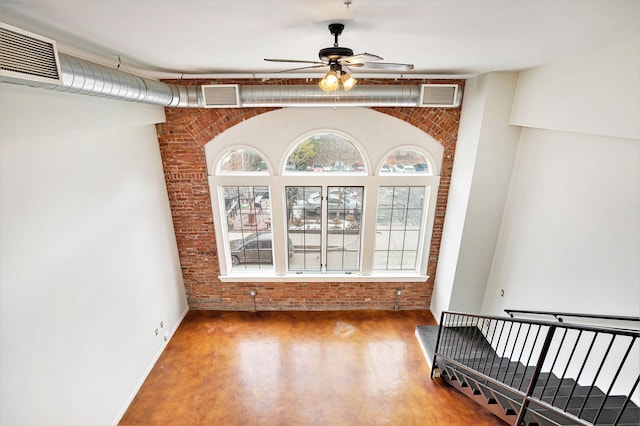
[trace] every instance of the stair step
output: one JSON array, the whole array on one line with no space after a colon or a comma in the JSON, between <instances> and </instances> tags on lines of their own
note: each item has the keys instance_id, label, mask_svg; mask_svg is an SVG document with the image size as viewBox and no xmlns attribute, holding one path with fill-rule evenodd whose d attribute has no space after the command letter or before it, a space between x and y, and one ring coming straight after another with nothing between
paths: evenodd
<instances>
[{"instance_id":1,"label":"stair step","mask_svg":"<svg viewBox=\"0 0 640 426\"><path fill-rule=\"evenodd\" d=\"M536 406L532 404L525 414L525 424L529 426L539 426L554 425L567 426L574 425L576 423L556 413L541 407ZM626 410L618 423L615 423L618 426L638 426L640 423L640 412L638 407L633 407L628 411ZM613 410L605 409L598 418L597 422L597 426L613 426L616 419L620 410ZM593 409L578 416L583 420L589 422L593 422L598 409ZM577 415L577 410L569 410L569 414Z\"/></svg>"},{"instance_id":2,"label":"stair step","mask_svg":"<svg viewBox=\"0 0 640 426\"><path fill-rule=\"evenodd\" d=\"M604 393L600 389L596 388L590 389L590 387L584 386L575 386L575 381L572 379L563 379L562 383L555 380L553 384L549 384L545 387L542 385L535 387L532 396L539 399L544 399L548 397L584 397L588 394L594 396L604 396Z\"/></svg>"},{"instance_id":3,"label":"stair step","mask_svg":"<svg viewBox=\"0 0 640 426\"><path fill-rule=\"evenodd\" d=\"M580 408L584 405L587 408L600 408L600 407L605 399L605 395L594 395L593 392L587 399L586 395L582 396L574 395L570 398L567 396L558 396L554 399L550 395L542 398L541 400L560 408L568 407L569 408ZM609 396L605 402L604 407L609 408L621 408L626 401L626 397L622 396Z\"/></svg>"},{"instance_id":4,"label":"stair step","mask_svg":"<svg viewBox=\"0 0 640 426\"><path fill-rule=\"evenodd\" d=\"M620 422L627 423L631 422L636 425L640 424L640 408L636 407L627 407L624 411L620 419ZM602 423L611 424L614 422L620 413L620 408L604 408L598 417L597 423L598 425ZM584 409L579 416L580 418L593 423L598 412L598 408L588 409ZM579 408L571 408L566 411L577 416L579 411Z\"/></svg>"}]
</instances>

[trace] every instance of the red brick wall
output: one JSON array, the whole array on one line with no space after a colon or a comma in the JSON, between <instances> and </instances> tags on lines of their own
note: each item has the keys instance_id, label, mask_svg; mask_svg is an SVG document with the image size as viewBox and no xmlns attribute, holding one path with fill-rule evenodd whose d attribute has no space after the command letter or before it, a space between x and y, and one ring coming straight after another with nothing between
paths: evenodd
<instances>
[{"instance_id":1,"label":"red brick wall","mask_svg":"<svg viewBox=\"0 0 640 426\"><path fill-rule=\"evenodd\" d=\"M219 265L213 223L204 146L219 134L242 121L274 109L267 108L213 109L183 108L166 108L167 122L158 126L158 135L187 298L191 309L234 310L252 310L254 305L249 289L257 289L255 301L257 310L324 310L395 309L396 288L402 288L399 309L425 309L429 307L437 264L460 116L460 108L425 108L395 107L373 109L405 121L422 130L440 142L445 147L428 268L430 278L427 283L371 282L308 282L224 283L219 280ZM229 83L252 84L270 84L269 82L250 80L228 81L189 81L170 81L170 83L191 85ZM271 84L308 84L305 80L279 80ZM402 84L419 84L434 82L426 80L402 81ZM361 84L385 84L385 81L361 81ZM464 81L457 80L452 82L464 85Z\"/></svg>"}]
</instances>

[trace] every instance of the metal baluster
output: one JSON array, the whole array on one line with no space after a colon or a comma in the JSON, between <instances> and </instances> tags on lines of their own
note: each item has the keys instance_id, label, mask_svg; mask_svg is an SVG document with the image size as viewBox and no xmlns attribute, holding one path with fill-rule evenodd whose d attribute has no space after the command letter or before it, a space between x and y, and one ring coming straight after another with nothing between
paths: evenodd
<instances>
[{"instance_id":1,"label":"metal baluster","mask_svg":"<svg viewBox=\"0 0 640 426\"><path fill-rule=\"evenodd\" d=\"M525 365L525 369L523 373L522 377L518 385L518 389L521 389L523 383L526 376L527 369L531 360L533 353L534 350L537 344L537 342L542 326L538 324L538 327L534 340L532 344L531 349L529 356Z\"/></svg>"},{"instance_id":2,"label":"metal baluster","mask_svg":"<svg viewBox=\"0 0 640 426\"><path fill-rule=\"evenodd\" d=\"M489 327L490 329L493 325L493 331L491 336L491 340L489 341L489 345L493 350L493 359L495 359L496 353L496 349L493 344L498 325L498 321L490 320L489 325L490 323ZM491 363L487 362L485 362L482 372L484 374L486 374L486 370L487 366L489 367L489 371L490 371L493 361Z\"/></svg>"},{"instance_id":3,"label":"metal baluster","mask_svg":"<svg viewBox=\"0 0 640 426\"><path fill-rule=\"evenodd\" d=\"M565 368L561 377L560 376L560 381L553 400L555 401L555 398L564 379L569 366L573 358L576 349L582 335L582 330L580 330L576 339L576 341L568 359Z\"/></svg>"},{"instance_id":4,"label":"metal baluster","mask_svg":"<svg viewBox=\"0 0 640 426\"><path fill-rule=\"evenodd\" d=\"M498 366L498 370L496 373L496 379L499 380L499 376L501 367L504 360L505 356L504 356L506 352L508 343L510 339L511 332L513 327L513 323L511 320L509 323L509 330L505 343L505 347L502 353L503 356L500 357L500 361Z\"/></svg>"},{"instance_id":5,"label":"metal baluster","mask_svg":"<svg viewBox=\"0 0 640 426\"><path fill-rule=\"evenodd\" d=\"M448 313L447 315L446 324L447 328L444 330L445 334L445 341L444 346L441 352L445 357L450 357L450 351L452 346L453 332L454 327L455 323L455 315Z\"/></svg>"},{"instance_id":6,"label":"metal baluster","mask_svg":"<svg viewBox=\"0 0 640 426\"><path fill-rule=\"evenodd\" d=\"M520 335L520 331L522 328L522 323L518 322L518 330L516 333L516 337L514 341L513 342L513 346L511 349L511 353L508 358L510 359L507 363L507 368L504 372L504 376L502 378L502 383L506 384L507 380L507 374L509 371L510 366L511 368L511 364L513 361L513 353L515 352L516 348L516 343L518 342L518 338ZM516 369L518 369L518 367L516 364Z\"/></svg>"},{"instance_id":7,"label":"metal baluster","mask_svg":"<svg viewBox=\"0 0 640 426\"><path fill-rule=\"evenodd\" d=\"M469 317L465 317L463 332L461 336L461 349L458 360L463 364L465 364L466 363L462 362L463 358L466 353L469 341L468 334L469 336Z\"/></svg>"},{"instance_id":8,"label":"metal baluster","mask_svg":"<svg viewBox=\"0 0 640 426\"><path fill-rule=\"evenodd\" d=\"M485 321L487 320L484 318L482 318L482 322L480 326L478 327L480 334L480 338L478 344L479 344L482 356L478 356L477 359L477 367L473 368L479 371L480 371L484 358L485 352L485 342L489 342L488 341L484 333ZM481 336L484 337L484 342L481 337Z\"/></svg>"},{"instance_id":9,"label":"metal baluster","mask_svg":"<svg viewBox=\"0 0 640 426\"><path fill-rule=\"evenodd\" d=\"M445 318L446 312L443 311L441 314L440 325L438 329L438 332L433 356L431 372L430 376L433 380L434 377L434 373L436 368L436 355L439 351L439 346L445 321Z\"/></svg>"},{"instance_id":10,"label":"metal baluster","mask_svg":"<svg viewBox=\"0 0 640 426\"><path fill-rule=\"evenodd\" d=\"M550 326L550 330L546 337L534 370L532 378L527 389L527 391L516 420L515 425L521 425L523 421L526 412L528 408L529 400L533 392L541 370L546 358L554 334L557 326Z\"/></svg>"},{"instance_id":11,"label":"metal baluster","mask_svg":"<svg viewBox=\"0 0 640 426\"><path fill-rule=\"evenodd\" d=\"M608 389L604 398L599 408L598 409L597 414L593 422L595 425L599 417L609 396L612 391L616 381L621 371L624 366L629 354L630 354L633 347L637 339L636 337L633 337L621 361ZM633 394L631 392L629 395Z\"/></svg>"},{"instance_id":12,"label":"metal baluster","mask_svg":"<svg viewBox=\"0 0 640 426\"><path fill-rule=\"evenodd\" d=\"M467 330L468 334L467 344L465 352L465 357L468 361L465 363L472 368L473 360L472 355L474 351L474 348L476 340L477 318L471 317L470 320L471 323Z\"/></svg>"},{"instance_id":13,"label":"metal baluster","mask_svg":"<svg viewBox=\"0 0 640 426\"><path fill-rule=\"evenodd\" d=\"M640 373L637 377L635 382L632 388L628 394L626 399L621 408L618 415L615 420L613 424L616 425L620 422L622 416L627 406L631 399L631 397L637 388L640 381Z\"/></svg>"},{"instance_id":14,"label":"metal baluster","mask_svg":"<svg viewBox=\"0 0 640 426\"><path fill-rule=\"evenodd\" d=\"M511 387L513 387L513 383L515 379L519 366L519 365L523 363L521 362L525 347L529 338L529 336L531 329L531 325L527 323L527 332L524 339L520 353L520 354L516 362L517 362L515 372L514 370L513 376L509 385ZM524 370L526 373L526 365L524 365ZM517 339L516 337L516 342L514 343L517 343Z\"/></svg>"},{"instance_id":15,"label":"metal baluster","mask_svg":"<svg viewBox=\"0 0 640 426\"><path fill-rule=\"evenodd\" d=\"M588 350L578 374L575 379L571 391L563 408L564 411L567 411L568 404L572 397L579 380L580 376L581 376L587 361L596 339L598 335L598 332L595 332L593 338L591 342Z\"/></svg>"},{"instance_id":16,"label":"metal baluster","mask_svg":"<svg viewBox=\"0 0 640 426\"><path fill-rule=\"evenodd\" d=\"M462 342L461 339L461 334L460 330L463 326L460 326L462 320L462 324L464 324L464 320L463 319L464 317L458 315L459 320L456 327L455 338L456 342L455 349L454 353L452 353L452 359L457 360L459 356L459 350L461 347Z\"/></svg>"},{"instance_id":17,"label":"metal baluster","mask_svg":"<svg viewBox=\"0 0 640 426\"><path fill-rule=\"evenodd\" d=\"M567 328L563 328L563 335L560 343L557 350L556 355L553 362L546 380L542 390L541 396L543 395L548 385L551 376L553 372L561 350L563 346L568 330ZM560 389L559 385L551 400L550 404L553 405Z\"/></svg>"},{"instance_id":18,"label":"metal baluster","mask_svg":"<svg viewBox=\"0 0 640 426\"><path fill-rule=\"evenodd\" d=\"M601 371L610 351L616 336L611 334L611 339L603 357L602 361L599 366L592 382L591 386L588 391L577 415L579 417L580 417L586 405L588 399L591 394L591 392L596 383L598 377Z\"/></svg>"},{"instance_id":19,"label":"metal baluster","mask_svg":"<svg viewBox=\"0 0 640 426\"><path fill-rule=\"evenodd\" d=\"M490 370L488 375L491 377L495 377L491 374L491 369L492 371L494 364L495 366L495 359L498 355L498 351L500 346L500 343L505 326L506 322L507 321L501 320L502 327L501 328L495 352L494 357L492 361L492 366ZM496 374L496 378L498 374L498 372L497 371ZM499 368L498 366L498 370L499 372Z\"/></svg>"}]
</instances>

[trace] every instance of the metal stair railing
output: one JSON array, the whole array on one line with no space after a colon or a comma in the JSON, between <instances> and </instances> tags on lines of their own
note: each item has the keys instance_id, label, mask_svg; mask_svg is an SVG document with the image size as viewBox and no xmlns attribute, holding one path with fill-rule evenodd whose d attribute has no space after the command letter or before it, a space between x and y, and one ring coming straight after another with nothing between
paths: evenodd
<instances>
[{"instance_id":1,"label":"metal stair railing","mask_svg":"<svg viewBox=\"0 0 640 426\"><path fill-rule=\"evenodd\" d=\"M477 315L455 312L442 312L433 358L431 376L453 369L474 387L509 403L513 415L517 409L516 425L531 424L574 424L583 425L606 424L620 425L633 424L640 412L636 405L640 399L640 331L621 328L515 318ZM509 314L515 313L572 316L572 314L553 312L508 310ZM591 318L616 320L621 319L592 314ZM622 317L624 321L636 321L635 317Z\"/></svg>"},{"instance_id":2,"label":"metal stair railing","mask_svg":"<svg viewBox=\"0 0 640 426\"><path fill-rule=\"evenodd\" d=\"M624 321L633 322L640 322L640 317L612 315L605 315L582 313L574 313L551 311L529 310L525 310L505 309L504 311L512 318L519 314L539 316L552 316L560 322L564 322L564 318L580 318L594 320L618 321L626 322Z\"/></svg>"}]
</instances>

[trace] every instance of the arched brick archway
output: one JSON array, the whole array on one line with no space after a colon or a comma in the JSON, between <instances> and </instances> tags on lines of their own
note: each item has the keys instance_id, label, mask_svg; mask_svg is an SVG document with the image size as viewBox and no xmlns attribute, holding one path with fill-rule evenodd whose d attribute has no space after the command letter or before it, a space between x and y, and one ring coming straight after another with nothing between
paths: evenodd
<instances>
[{"instance_id":1,"label":"arched brick archway","mask_svg":"<svg viewBox=\"0 0 640 426\"><path fill-rule=\"evenodd\" d=\"M204 145L226 130L243 121L276 108L226 108L220 109L166 108L166 123L158 125L158 137L187 298L191 309L247 310L253 307L249 289L258 289L261 310L393 309L397 282L348 283L305 282L295 283L223 283L218 279L219 270ZM427 108L396 107L373 109L402 120L424 131L445 147L427 274L432 278L426 283L402 283L403 292L402 309L425 309L429 307L438 258L460 117L460 108ZM302 81L280 81L273 84L307 84ZM220 82L189 81L189 84L215 84ZM407 84L423 84L429 81L404 81ZM236 81L241 84L256 84L256 81ZM186 83L182 81L171 81L175 84ZM453 81L463 86L464 81Z\"/></svg>"}]
</instances>

